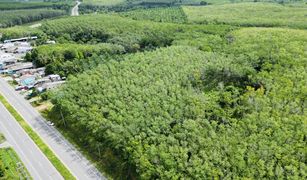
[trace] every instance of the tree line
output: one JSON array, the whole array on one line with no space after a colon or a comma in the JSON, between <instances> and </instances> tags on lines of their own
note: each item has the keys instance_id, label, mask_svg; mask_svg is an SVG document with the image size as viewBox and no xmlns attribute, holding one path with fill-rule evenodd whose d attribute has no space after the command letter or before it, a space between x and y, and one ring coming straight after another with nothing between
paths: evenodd
<instances>
[{"instance_id":1,"label":"tree line","mask_svg":"<svg viewBox=\"0 0 307 180\"><path fill-rule=\"evenodd\" d=\"M1 15L0 24L0 28L11 27L9 26L20 25L26 23L27 23L40 20L42 19L54 17L61 16L66 14L66 12L62 10L42 9L34 9L32 10L18 10L4 11L0 11L0 17Z\"/></svg>"}]
</instances>

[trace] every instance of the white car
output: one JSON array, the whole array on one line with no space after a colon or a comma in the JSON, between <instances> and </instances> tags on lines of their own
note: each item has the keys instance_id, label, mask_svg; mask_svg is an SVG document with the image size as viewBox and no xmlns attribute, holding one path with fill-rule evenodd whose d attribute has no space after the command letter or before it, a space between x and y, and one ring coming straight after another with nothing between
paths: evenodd
<instances>
[{"instance_id":1,"label":"white car","mask_svg":"<svg viewBox=\"0 0 307 180\"><path fill-rule=\"evenodd\" d=\"M54 126L54 123L50 121L47 121L47 124L51 126Z\"/></svg>"}]
</instances>

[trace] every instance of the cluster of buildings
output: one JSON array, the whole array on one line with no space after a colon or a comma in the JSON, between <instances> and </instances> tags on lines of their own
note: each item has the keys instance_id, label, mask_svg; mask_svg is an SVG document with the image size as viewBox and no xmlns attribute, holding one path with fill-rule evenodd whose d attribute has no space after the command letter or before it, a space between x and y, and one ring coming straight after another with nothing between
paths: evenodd
<instances>
[{"instance_id":1,"label":"cluster of buildings","mask_svg":"<svg viewBox=\"0 0 307 180\"><path fill-rule=\"evenodd\" d=\"M10 76L17 85L16 89L17 91L24 90L35 90L40 93L57 87L64 83L65 79L56 74L50 75L45 75L45 68L35 68L32 62L26 62L22 59L26 54L28 52L32 50L32 45L27 41L30 39L32 40L38 37L27 37L25 38L13 39L4 41L4 43L0 45L0 74Z\"/></svg>"}]
</instances>

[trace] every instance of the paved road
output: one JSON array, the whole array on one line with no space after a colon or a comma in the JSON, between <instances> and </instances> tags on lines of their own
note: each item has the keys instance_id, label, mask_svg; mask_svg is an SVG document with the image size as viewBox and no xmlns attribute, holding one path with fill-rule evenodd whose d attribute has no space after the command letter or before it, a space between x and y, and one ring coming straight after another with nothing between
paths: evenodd
<instances>
[{"instance_id":1,"label":"paved road","mask_svg":"<svg viewBox=\"0 0 307 180\"><path fill-rule=\"evenodd\" d=\"M79 10L78 12L79 8L79 5L82 3L78 1L76 1L77 4L73 7L71 12L71 16L79 16Z\"/></svg>"},{"instance_id":2,"label":"paved road","mask_svg":"<svg viewBox=\"0 0 307 180\"><path fill-rule=\"evenodd\" d=\"M63 178L45 156L38 148L34 142L30 138L17 122L0 102L0 130L5 136L8 142L13 148L17 153L32 177L36 180L36 179L43 180L62 180Z\"/></svg>"},{"instance_id":3,"label":"paved road","mask_svg":"<svg viewBox=\"0 0 307 180\"><path fill-rule=\"evenodd\" d=\"M0 76L0 93L5 96L8 101L19 113L28 123L39 135L44 141L55 153L59 158L68 168L76 178L81 180L94 179L106 179L91 163L65 139L55 128L48 125L43 117L20 95L2 78Z\"/></svg>"}]
</instances>

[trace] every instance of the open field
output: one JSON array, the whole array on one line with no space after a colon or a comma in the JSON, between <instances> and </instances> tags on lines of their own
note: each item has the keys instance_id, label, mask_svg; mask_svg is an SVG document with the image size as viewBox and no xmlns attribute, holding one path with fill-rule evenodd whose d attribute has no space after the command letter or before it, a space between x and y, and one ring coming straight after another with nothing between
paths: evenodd
<instances>
[{"instance_id":1,"label":"open field","mask_svg":"<svg viewBox=\"0 0 307 180\"><path fill-rule=\"evenodd\" d=\"M275 27L287 27L307 29L307 17L306 19L307 6L304 5L292 7L290 6L285 6L277 4L263 3L239 3L237 4L233 4L217 5L197 7L187 6L183 7L184 11L186 14L189 22L205 24L229 24L239 26L252 26Z\"/></svg>"}]
</instances>

